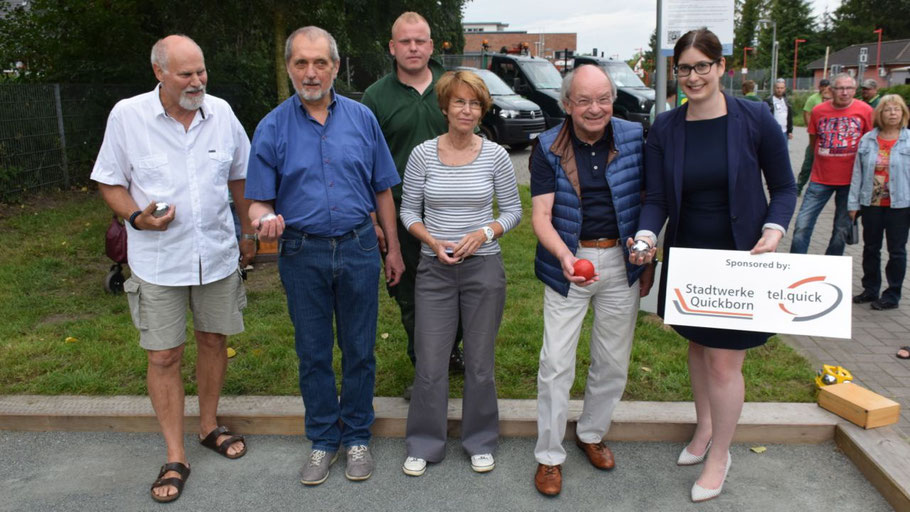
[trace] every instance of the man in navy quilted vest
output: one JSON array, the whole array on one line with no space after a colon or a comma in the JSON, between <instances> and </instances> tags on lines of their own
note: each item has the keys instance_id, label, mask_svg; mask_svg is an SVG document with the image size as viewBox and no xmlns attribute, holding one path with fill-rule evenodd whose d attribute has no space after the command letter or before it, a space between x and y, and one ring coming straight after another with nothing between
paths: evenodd
<instances>
[{"instance_id":1,"label":"man in navy quilted vest","mask_svg":"<svg viewBox=\"0 0 910 512\"><path fill-rule=\"evenodd\" d=\"M588 372L583 411L577 422L576 443L594 467L607 471L615 467L613 454L603 441L610 424L612 413L624 390L640 296L648 294L653 280L653 268L629 265L626 245L620 242L634 235L637 228L642 186L642 125L611 117L617 88L610 77L598 66L582 66L564 77L560 95L567 117L563 123L541 134L533 149L530 161L533 227L538 240L534 272L544 284L544 335L538 374L538 438L534 454L538 464L534 483L540 493L551 496L560 494L565 450L562 445L566 429L569 394L574 378L577 346L583 320L590 304L595 310L590 345L591 363ZM581 259L593 263L594 276L582 277L584 262L575 267Z\"/></svg>"}]
</instances>

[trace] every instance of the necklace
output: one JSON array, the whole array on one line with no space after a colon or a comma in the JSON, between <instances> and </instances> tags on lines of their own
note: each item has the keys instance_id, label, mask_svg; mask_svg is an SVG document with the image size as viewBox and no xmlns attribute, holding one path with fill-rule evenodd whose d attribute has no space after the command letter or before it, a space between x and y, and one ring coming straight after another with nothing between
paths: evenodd
<instances>
[{"instance_id":1,"label":"necklace","mask_svg":"<svg viewBox=\"0 0 910 512\"><path fill-rule=\"evenodd\" d=\"M456 152L463 151L472 151L476 149L477 145L477 140L472 137L472 138L466 146L462 147L456 146L451 136L447 134L445 138L446 144L450 149Z\"/></svg>"}]
</instances>

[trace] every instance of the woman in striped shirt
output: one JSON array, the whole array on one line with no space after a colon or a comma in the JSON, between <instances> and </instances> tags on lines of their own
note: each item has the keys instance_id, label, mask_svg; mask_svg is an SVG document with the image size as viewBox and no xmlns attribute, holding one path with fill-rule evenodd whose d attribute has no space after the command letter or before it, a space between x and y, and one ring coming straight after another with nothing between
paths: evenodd
<instances>
[{"instance_id":1,"label":"woman in striped shirt","mask_svg":"<svg viewBox=\"0 0 910 512\"><path fill-rule=\"evenodd\" d=\"M416 314L415 338L416 372L408 416L406 437L407 455L402 471L411 476L422 476L428 462L441 462L446 452L448 389L448 363L460 316L463 329L465 372L462 425L462 446L471 457L472 470L479 472L491 471L494 466L493 454L498 441L498 409L494 375L494 345L504 309L506 279L497 238L520 223L522 210L511 160L503 147L474 135L475 128L493 102L482 80L470 71L447 72L436 84L439 105L448 122L448 132L414 148L405 170L400 217L409 232L422 242L415 292ZM499 217L493 218L493 195L498 203Z\"/></svg>"}]
</instances>

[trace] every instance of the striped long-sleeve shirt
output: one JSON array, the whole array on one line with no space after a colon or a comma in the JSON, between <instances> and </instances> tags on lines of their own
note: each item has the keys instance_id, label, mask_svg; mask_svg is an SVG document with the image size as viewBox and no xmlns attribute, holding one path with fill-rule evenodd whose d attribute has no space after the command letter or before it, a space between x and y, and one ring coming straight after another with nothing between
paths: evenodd
<instances>
[{"instance_id":1,"label":"striped long-sleeve shirt","mask_svg":"<svg viewBox=\"0 0 910 512\"><path fill-rule=\"evenodd\" d=\"M404 176L400 217L404 226L408 228L416 222L423 222L428 232L437 240L458 243L466 234L478 230L496 220L507 232L520 223L522 211L514 170L507 152L500 146L485 139L477 158L469 164L458 166L447 166L438 159L438 137L416 146L409 157ZM487 255L500 253L500 245L494 240L482 245L474 254ZM499 218L493 219L493 202L494 192L498 204ZM435 256L434 252L424 243L421 252L428 256Z\"/></svg>"}]
</instances>

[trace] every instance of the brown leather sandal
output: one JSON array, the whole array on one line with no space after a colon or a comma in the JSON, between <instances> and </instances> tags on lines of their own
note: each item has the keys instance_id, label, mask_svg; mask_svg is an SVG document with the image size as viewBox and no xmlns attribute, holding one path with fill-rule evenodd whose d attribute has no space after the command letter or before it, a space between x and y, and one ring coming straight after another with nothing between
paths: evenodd
<instances>
[{"instance_id":1,"label":"brown leather sandal","mask_svg":"<svg viewBox=\"0 0 910 512\"><path fill-rule=\"evenodd\" d=\"M246 443L244 437L240 435L234 435L226 426L219 426L211 431L205 438L200 440L200 444L230 459L236 459L242 457L247 451ZM244 442L243 450L231 456L228 451L231 446L238 442ZM226 435L230 437L219 444L217 442L219 436Z\"/></svg>"},{"instance_id":2,"label":"brown leather sandal","mask_svg":"<svg viewBox=\"0 0 910 512\"><path fill-rule=\"evenodd\" d=\"M151 487L150 492L152 498L156 501L162 503L170 502L174 501L180 497L185 483L190 473L190 468L179 462L171 462L163 465L156 480ZM178 490L174 495L159 496L154 493L154 490L166 486L173 486ZM163 478L163 475L170 471L178 472L180 478L175 477Z\"/></svg>"}]
</instances>

